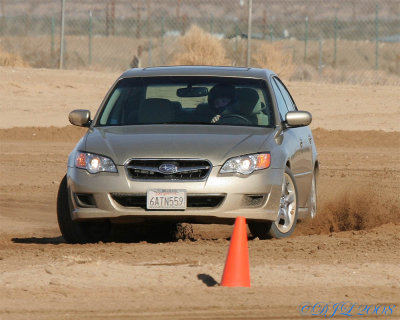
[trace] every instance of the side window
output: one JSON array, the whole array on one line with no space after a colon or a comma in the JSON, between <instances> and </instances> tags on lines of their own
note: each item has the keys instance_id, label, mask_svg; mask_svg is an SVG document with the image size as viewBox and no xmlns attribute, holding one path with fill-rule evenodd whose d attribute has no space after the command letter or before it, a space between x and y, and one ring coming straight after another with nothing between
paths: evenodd
<instances>
[{"instance_id":1,"label":"side window","mask_svg":"<svg viewBox=\"0 0 400 320\"><path fill-rule=\"evenodd\" d=\"M274 78L279 88L286 103L289 112L290 111L296 111L296 109L295 104L286 88L283 84L278 78Z\"/></svg>"},{"instance_id":2,"label":"side window","mask_svg":"<svg viewBox=\"0 0 400 320\"><path fill-rule=\"evenodd\" d=\"M287 112L289 112L288 111L285 100L284 99L280 91L276 82L275 81L275 77L271 82L272 86L277 102L277 104L281 120L284 120Z\"/></svg>"},{"instance_id":3,"label":"side window","mask_svg":"<svg viewBox=\"0 0 400 320\"><path fill-rule=\"evenodd\" d=\"M122 92L122 88L118 88L116 89L115 89L108 101L106 106L104 109L100 119L100 125L113 124L117 121L121 108L120 103L117 107L113 107L119 102Z\"/></svg>"}]
</instances>

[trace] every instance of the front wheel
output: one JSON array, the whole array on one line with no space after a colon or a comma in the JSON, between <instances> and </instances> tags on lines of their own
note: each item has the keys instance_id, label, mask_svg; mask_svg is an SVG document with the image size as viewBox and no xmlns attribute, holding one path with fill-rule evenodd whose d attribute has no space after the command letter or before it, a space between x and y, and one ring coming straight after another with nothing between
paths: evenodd
<instances>
[{"instance_id":1,"label":"front wheel","mask_svg":"<svg viewBox=\"0 0 400 320\"><path fill-rule=\"evenodd\" d=\"M105 240L108 236L110 234L111 226L109 221L72 221L70 209L71 207L68 194L67 179L64 175L59 187L57 199L57 217L60 230L66 243L92 243Z\"/></svg>"},{"instance_id":2,"label":"front wheel","mask_svg":"<svg viewBox=\"0 0 400 320\"><path fill-rule=\"evenodd\" d=\"M284 173L280 202L277 219L273 222L253 223L249 223L249 228L253 236L263 239L274 238L284 238L290 236L294 230L297 222L298 214L297 201L298 195L296 183L293 175L290 169L287 166Z\"/></svg>"},{"instance_id":3,"label":"front wheel","mask_svg":"<svg viewBox=\"0 0 400 320\"><path fill-rule=\"evenodd\" d=\"M311 188L309 197L308 202L308 213L311 218L315 218L315 217L317 213L317 183L316 179L317 171L315 170L313 174Z\"/></svg>"}]
</instances>

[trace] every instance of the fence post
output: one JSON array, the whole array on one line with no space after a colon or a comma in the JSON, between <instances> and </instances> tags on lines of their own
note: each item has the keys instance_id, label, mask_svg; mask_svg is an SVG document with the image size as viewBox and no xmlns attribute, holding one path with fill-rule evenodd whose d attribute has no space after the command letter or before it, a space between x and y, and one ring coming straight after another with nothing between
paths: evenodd
<instances>
[{"instance_id":1,"label":"fence post","mask_svg":"<svg viewBox=\"0 0 400 320\"><path fill-rule=\"evenodd\" d=\"M262 29L263 39L265 40L267 36L267 21L266 10L264 7L263 12L262 25Z\"/></svg>"},{"instance_id":2,"label":"fence post","mask_svg":"<svg viewBox=\"0 0 400 320\"><path fill-rule=\"evenodd\" d=\"M6 18L4 6L4 0L1 0L0 5L1 12L0 21L0 33L1 35L5 35L6 23Z\"/></svg>"},{"instance_id":3,"label":"fence post","mask_svg":"<svg viewBox=\"0 0 400 320\"><path fill-rule=\"evenodd\" d=\"M139 2L137 3L136 18L136 38L139 39L141 38L141 7Z\"/></svg>"},{"instance_id":4,"label":"fence post","mask_svg":"<svg viewBox=\"0 0 400 320\"><path fill-rule=\"evenodd\" d=\"M53 60L55 45L55 21L54 17L51 17L51 53L50 53Z\"/></svg>"},{"instance_id":5,"label":"fence post","mask_svg":"<svg viewBox=\"0 0 400 320\"><path fill-rule=\"evenodd\" d=\"M92 61L92 12L93 11L89 10L89 19L88 36L88 65L91 65Z\"/></svg>"},{"instance_id":6,"label":"fence post","mask_svg":"<svg viewBox=\"0 0 400 320\"><path fill-rule=\"evenodd\" d=\"M161 55L160 53L161 61L161 65L163 65L165 64L164 55L164 38L165 30L164 21L165 17L163 16L162 15L161 22Z\"/></svg>"},{"instance_id":7,"label":"fence post","mask_svg":"<svg viewBox=\"0 0 400 320\"><path fill-rule=\"evenodd\" d=\"M270 38L270 42L273 42L274 40L274 33L273 24L271 24L273 23L269 24Z\"/></svg>"},{"instance_id":8,"label":"fence post","mask_svg":"<svg viewBox=\"0 0 400 320\"><path fill-rule=\"evenodd\" d=\"M252 0L248 0L248 25L247 44L247 65L248 69L250 67L251 59L251 46L252 28Z\"/></svg>"},{"instance_id":9,"label":"fence post","mask_svg":"<svg viewBox=\"0 0 400 320\"><path fill-rule=\"evenodd\" d=\"M335 13L334 30L334 54L333 65L336 69L337 61L337 37L338 23L337 16Z\"/></svg>"},{"instance_id":10,"label":"fence post","mask_svg":"<svg viewBox=\"0 0 400 320\"><path fill-rule=\"evenodd\" d=\"M185 34L187 27L187 22L188 18L186 14L182 15L182 35Z\"/></svg>"},{"instance_id":11,"label":"fence post","mask_svg":"<svg viewBox=\"0 0 400 320\"><path fill-rule=\"evenodd\" d=\"M150 26L150 20L149 13L148 11L146 22L146 35L148 39L149 46L148 51L148 66L151 67L152 65L152 42Z\"/></svg>"},{"instance_id":12,"label":"fence post","mask_svg":"<svg viewBox=\"0 0 400 320\"><path fill-rule=\"evenodd\" d=\"M61 0L61 18L60 37L60 45L59 64L59 69L61 69L63 68L64 52L64 34L65 16L65 0Z\"/></svg>"},{"instance_id":13,"label":"fence post","mask_svg":"<svg viewBox=\"0 0 400 320\"><path fill-rule=\"evenodd\" d=\"M273 24L271 24L273 23L269 24L270 38L270 42L273 42L274 40L274 33Z\"/></svg>"},{"instance_id":14,"label":"fence post","mask_svg":"<svg viewBox=\"0 0 400 320\"><path fill-rule=\"evenodd\" d=\"M235 18L235 47L234 45L235 49L235 58L236 56L235 60L237 59L238 53L237 55L238 47L238 43L239 29L238 22Z\"/></svg>"},{"instance_id":15,"label":"fence post","mask_svg":"<svg viewBox=\"0 0 400 320\"><path fill-rule=\"evenodd\" d=\"M378 70L379 68L379 6L380 5L376 4L376 11L375 28L375 32L376 48L375 57L376 55L375 64L375 69Z\"/></svg>"},{"instance_id":16,"label":"fence post","mask_svg":"<svg viewBox=\"0 0 400 320\"><path fill-rule=\"evenodd\" d=\"M115 0L111 0L111 33L113 37L115 34Z\"/></svg>"},{"instance_id":17,"label":"fence post","mask_svg":"<svg viewBox=\"0 0 400 320\"><path fill-rule=\"evenodd\" d=\"M150 36L149 41L148 57L148 66L151 67L152 67L152 40Z\"/></svg>"},{"instance_id":18,"label":"fence post","mask_svg":"<svg viewBox=\"0 0 400 320\"><path fill-rule=\"evenodd\" d=\"M305 21L305 38L304 42L305 40L304 49L304 61L306 61L307 57L307 52L308 38L309 20L308 16L306 16Z\"/></svg>"},{"instance_id":19,"label":"fence post","mask_svg":"<svg viewBox=\"0 0 400 320\"><path fill-rule=\"evenodd\" d=\"M106 31L106 36L109 37L109 26L110 22L109 11L109 2L107 2L106 5L105 13L106 17L105 19L106 19L105 23Z\"/></svg>"},{"instance_id":20,"label":"fence post","mask_svg":"<svg viewBox=\"0 0 400 320\"><path fill-rule=\"evenodd\" d=\"M323 61L322 57L323 53L323 42L322 38L320 38L319 43L319 58L318 69L319 75L320 77L322 72L323 66Z\"/></svg>"}]
</instances>

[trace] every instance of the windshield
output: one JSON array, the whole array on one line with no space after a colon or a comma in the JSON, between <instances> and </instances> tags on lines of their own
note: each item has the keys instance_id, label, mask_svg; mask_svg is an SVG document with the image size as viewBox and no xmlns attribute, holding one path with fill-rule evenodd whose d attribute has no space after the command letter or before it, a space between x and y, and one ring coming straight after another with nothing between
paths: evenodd
<instances>
[{"instance_id":1,"label":"windshield","mask_svg":"<svg viewBox=\"0 0 400 320\"><path fill-rule=\"evenodd\" d=\"M220 125L255 126L272 127L274 123L271 100L264 80L256 79L217 77L139 77L120 80L110 94L98 118L96 126L105 126L143 125L158 124L187 124Z\"/></svg>"}]
</instances>

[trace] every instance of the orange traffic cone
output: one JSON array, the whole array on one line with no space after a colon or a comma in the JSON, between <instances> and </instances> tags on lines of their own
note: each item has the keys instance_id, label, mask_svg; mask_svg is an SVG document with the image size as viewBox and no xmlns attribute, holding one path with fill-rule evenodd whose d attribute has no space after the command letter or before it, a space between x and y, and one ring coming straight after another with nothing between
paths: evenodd
<instances>
[{"instance_id":1,"label":"orange traffic cone","mask_svg":"<svg viewBox=\"0 0 400 320\"><path fill-rule=\"evenodd\" d=\"M236 220L225 265L224 272L222 277L221 286L236 287L250 287L250 275L249 260L248 245L247 232L246 219L243 217L237 217Z\"/></svg>"}]
</instances>

